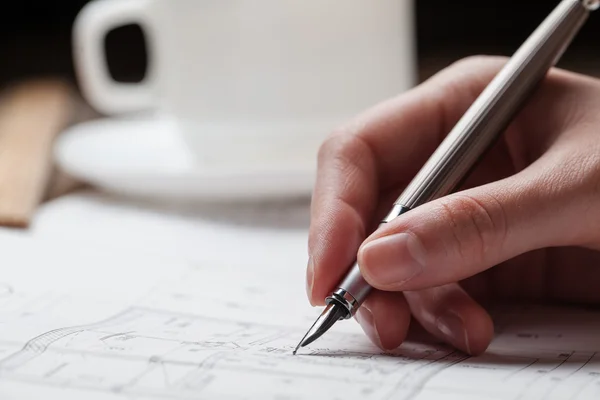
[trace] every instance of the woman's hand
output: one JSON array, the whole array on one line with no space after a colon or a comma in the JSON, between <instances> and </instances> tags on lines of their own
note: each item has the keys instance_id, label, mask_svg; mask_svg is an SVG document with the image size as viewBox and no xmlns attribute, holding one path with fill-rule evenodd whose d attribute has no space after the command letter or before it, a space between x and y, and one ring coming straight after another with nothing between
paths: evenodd
<instances>
[{"instance_id":1,"label":"woman's hand","mask_svg":"<svg viewBox=\"0 0 600 400\"><path fill-rule=\"evenodd\" d=\"M374 343L387 350L397 347L405 339L412 317L431 333L467 353L476 354L485 351L493 336L493 325L485 307L500 300L523 301L600 303L600 228L600 80L553 69L538 91L458 192L411 210L370 236L394 201L462 115L505 63L503 58L475 57L458 62L416 88L369 110L347 126L333 133L319 150L318 175L312 204L307 275L308 296L313 305L321 305L357 257L364 277L375 289L357 313L357 320Z\"/></svg>"}]
</instances>

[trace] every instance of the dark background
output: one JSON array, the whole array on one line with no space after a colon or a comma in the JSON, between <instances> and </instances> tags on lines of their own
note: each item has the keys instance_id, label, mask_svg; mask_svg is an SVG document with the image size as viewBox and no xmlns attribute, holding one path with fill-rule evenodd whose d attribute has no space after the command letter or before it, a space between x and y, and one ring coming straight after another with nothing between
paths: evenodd
<instances>
[{"instance_id":1,"label":"dark background","mask_svg":"<svg viewBox=\"0 0 600 400\"><path fill-rule=\"evenodd\" d=\"M510 55L552 9L559 0L532 1L521 0L486 1L475 0L417 0L418 49L422 79L455 60L473 54L497 54ZM4 3L10 8L4 8L0 16L0 85L12 80L41 75L62 75L74 81L73 69L71 59L71 28L74 17L89 0L52 0L40 1L25 0ZM107 37L107 50L113 75L117 80L134 81L141 79L146 61L142 33L135 27L125 27ZM594 74L600 71L600 58L598 54L598 40L600 36L600 10L597 16L585 27L560 65L581 72Z\"/></svg>"}]
</instances>

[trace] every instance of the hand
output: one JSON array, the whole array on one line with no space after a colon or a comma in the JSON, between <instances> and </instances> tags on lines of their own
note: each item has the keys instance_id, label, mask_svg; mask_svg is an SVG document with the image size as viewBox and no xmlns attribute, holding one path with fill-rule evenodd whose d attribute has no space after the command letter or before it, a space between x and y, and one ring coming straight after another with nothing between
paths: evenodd
<instances>
[{"instance_id":1,"label":"hand","mask_svg":"<svg viewBox=\"0 0 600 400\"><path fill-rule=\"evenodd\" d=\"M375 289L359 310L356 318L374 343L387 350L397 348L405 338L411 323L417 322L429 332L464 352L477 355L485 350L493 337L493 323L485 308L499 301L573 302L600 303L600 205L600 80L554 69L502 137L473 172L458 192L423 205L403 215L370 236L394 201L462 115L505 63L504 58L476 57L458 62L419 86L369 110L329 137L319 151L317 180L312 204L307 275L307 294L312 305L321 305L357 257L364 277Z\"/></svg>"}]
</instances>

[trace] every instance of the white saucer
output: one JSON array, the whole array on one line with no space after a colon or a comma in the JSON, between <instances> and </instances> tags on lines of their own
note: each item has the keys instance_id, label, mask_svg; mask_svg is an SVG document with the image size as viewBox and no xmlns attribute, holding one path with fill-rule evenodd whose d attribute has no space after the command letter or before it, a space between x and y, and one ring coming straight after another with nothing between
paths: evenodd
<instances>
[{"instance_id":1,"label":"white saucer","mask_svg":"<svg viewBox=\"0 0 600 400\"><path fill-rule=\"evenodd\" d=\"M148 118L131 118L127 119L104 119L80 124L70 128L59 137L55 149L55 158L60 168L74 177L105 190L126 195L187 200L256 200L268 198L301 197L311 195L317 165L296 166L274 169L263 169L246 166L229 170L203 167L197 164L175 131L174 125L167 120Z\"/></svg>"}]
</instances>

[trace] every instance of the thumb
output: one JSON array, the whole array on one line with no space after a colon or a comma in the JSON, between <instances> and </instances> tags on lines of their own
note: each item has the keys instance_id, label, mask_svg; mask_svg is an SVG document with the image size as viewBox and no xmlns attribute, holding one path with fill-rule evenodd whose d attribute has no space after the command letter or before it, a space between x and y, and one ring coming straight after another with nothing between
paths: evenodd
<instances>
[{"instance_id":1,"label":"thumb","mask_svg":"<svg viewBox=\"0 0 600 400\"><path fill-rule=\"evenodd\" d=\"M577 214L578 202L568 188L556 188L558 182L523 172L509 178L447 196L415 208L382 227L364 242L358 253L358 260L363 276L372 286L381 290L395 290L410 291L423 289L460 281L525 252L544 247L566 245L576 240L578 224L573 224Z\"/></svg>"}]
</instances>

